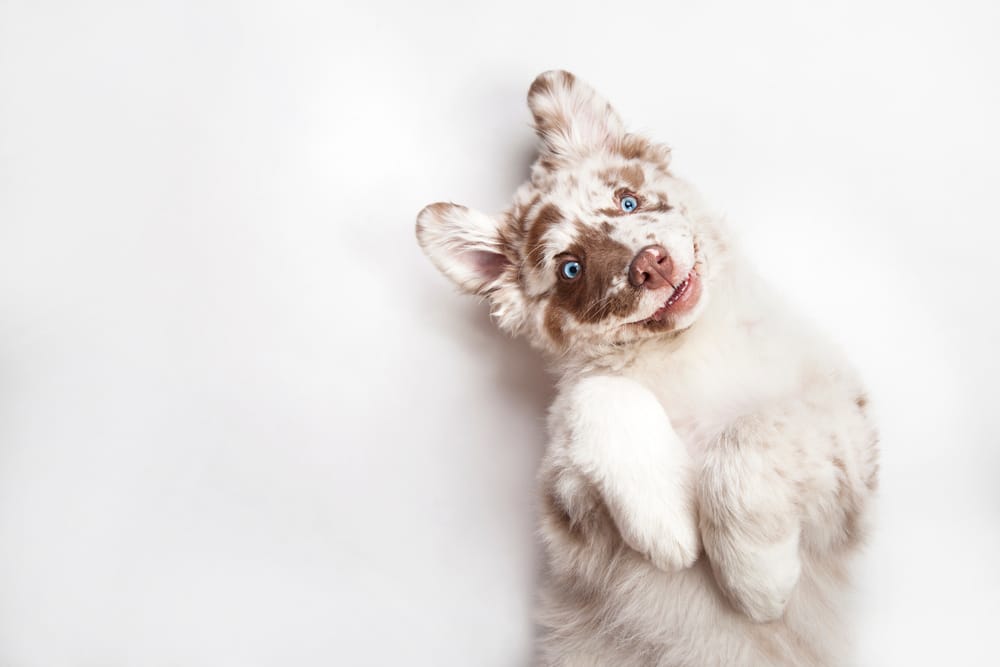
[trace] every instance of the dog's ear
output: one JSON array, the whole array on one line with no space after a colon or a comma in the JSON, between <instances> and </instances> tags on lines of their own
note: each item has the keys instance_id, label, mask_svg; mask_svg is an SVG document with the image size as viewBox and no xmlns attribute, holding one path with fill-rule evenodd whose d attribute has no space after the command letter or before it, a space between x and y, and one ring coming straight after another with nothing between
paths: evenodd
<instances>
[{"instance_id":1,"label":"dog's ear","mask_svg":"<svg viewBox=\"0 0 1000 667\"><path fill-rule=\"evenodd\" d=\"M622 121L609 103L592 88L567 71L553 70L540 74L531 84L528 94L528 105L533 117L535 130L544 143L545 148L552 157L560 158L584 155L601 146L615 143L624 136L625 132Z\"/></svg>"},{"instance_id":2,"label":"dog's ear","mask_svg":"<svg viewBox=\"0 0 1000 667\"><path fill-rule=\"evenodd\" d=\"M512 258L508 256L509 249L505 248L500 233L501 220L458 204L448 203L435 203L426 207L418 214L416 228L418 242L433 264L465 292L482 295L487 294L500 285L507 269L512 266Z\"/></svg>"}]
</instances>

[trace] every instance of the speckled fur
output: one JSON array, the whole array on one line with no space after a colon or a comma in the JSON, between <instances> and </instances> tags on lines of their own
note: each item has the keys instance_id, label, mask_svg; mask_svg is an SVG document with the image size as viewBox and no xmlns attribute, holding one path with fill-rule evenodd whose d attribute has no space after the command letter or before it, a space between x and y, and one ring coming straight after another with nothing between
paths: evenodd
<instances>
[{"instance_id":1,"label":"speckled fur","mask_svg":"<svg viewBox=\"0 0 1000 667\"><path fill-rule=\"evenodd\" d=\"M864 542L878 471L877 437L864 387L840 354L772 294L734 246L719 216L708 209L694 190L670 172L668 148L627 132L615 112L595 91L567 72L546 72L531 85L528 101L543 147L530 175L507 210L493 217L455 204L432 204L418 215L417 237L431 261L464 290L487 298L500 328L526 337L545 353L559 377L557 397L550 411L550 443L540 470L541 533L548 552L548 575L539 600L539 664L572 666L849 665L849 632L842 612L851 558ZM627 278L629 260L651 243L665 247L673 261L673 275L665 291L634 287ZM649 319L685 275L697 276L701 294L687 309L655 322ZM559 265L568 256L582 261L584 276L571 282L559 279ZM620 210L621 193L634 194L642 204L633 214Z\"/></svg>"}]
</instances>

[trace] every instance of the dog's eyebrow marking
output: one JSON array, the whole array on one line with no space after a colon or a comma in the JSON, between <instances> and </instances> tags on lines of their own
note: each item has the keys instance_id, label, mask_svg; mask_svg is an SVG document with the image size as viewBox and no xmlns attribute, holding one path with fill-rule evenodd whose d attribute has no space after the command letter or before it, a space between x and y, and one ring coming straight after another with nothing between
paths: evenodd
<instances>
[{"instance_id":1,"label":"dog's eyebrow marking","mask_svg":"<svg viewBox=\"0 0 1000 667\"><path fill-rule=\"evenodd\" d=\"M638 164L630 164L620 170L620 177L623 183L634 191L641 189L645 181L643 169Z\"/></svg>"},{"instance_id":2,"label":"dog's eyebrow marking","mask_svg":"<svg viewBox=\"0 0 1000 667\"><path fill-rule=\"evenodd\" d=\"M670 212L674 207L669 204L665 195L660 194L655 202L647 206L644 210L651 212Z\"/></svg>"},{"instance_id":3,"label":"dog's eyebrow marking","mask_svg":"<svg viewBox=\"0 0 1000 667\"><path fill-rule=\"evenodd\" d=\"M637 191L642 187L645 182L645 176L642 168L639 164L631 163L623 166L607 168L599 172L598 176L608 188L616 190L623 187L633 192Z\"/></svg>"}]
</instances>

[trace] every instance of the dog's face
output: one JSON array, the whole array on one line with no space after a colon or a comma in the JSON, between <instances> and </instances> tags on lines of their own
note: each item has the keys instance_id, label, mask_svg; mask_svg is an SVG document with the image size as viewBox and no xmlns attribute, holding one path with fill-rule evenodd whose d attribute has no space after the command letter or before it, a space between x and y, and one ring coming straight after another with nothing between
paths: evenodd
<instances>
[{"instance_id":1,"label":"dog's face","mask_svg":"<svg viewBox=\"0 0 1000 667\"><path fill-rule=\"evenodd\" d=\"M710 295L714 255L722 250L719 235L695 194L668 171L669 149L626 132L616 113L595 91L565 71L542 73L530 87L528 98L536 129L544 144L529 181L518 190L511 208L494 217L454 204L436 203L425 208L417 218L417 235L421 246L438 268L463 289L489 298L501 328L527 335L536 345L556 353L584 352L684 330L696 321Z\"/></svg>"}]
</instances>

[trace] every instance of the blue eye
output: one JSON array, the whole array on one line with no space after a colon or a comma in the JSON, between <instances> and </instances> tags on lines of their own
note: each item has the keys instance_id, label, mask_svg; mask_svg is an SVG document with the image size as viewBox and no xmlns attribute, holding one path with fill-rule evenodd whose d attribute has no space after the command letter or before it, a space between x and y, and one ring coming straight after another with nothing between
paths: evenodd
<instances>
[{"instance_id":1,"label":"blue eye","mask_svg":"<svg viewBox=\"0 0 1000 667\"><path fill-rule=\"evenodd\" d=\"M579 261L571 260L563 263L560 268L560 274L564 279L572 280L578 277L582 270L582 266Z\"/></svg>"},{"instance_id":2,"label":"blue eye","mask_svg":"<svg viewBox=\"0 0 1000 667\"><path fill-rule=\"evenodd\" d=\"M623 211L627 213L631 213L638 208L639 203L636 197L629 195L627 195L621 198L620 205Z\"/></svg>"}]
</instances>

